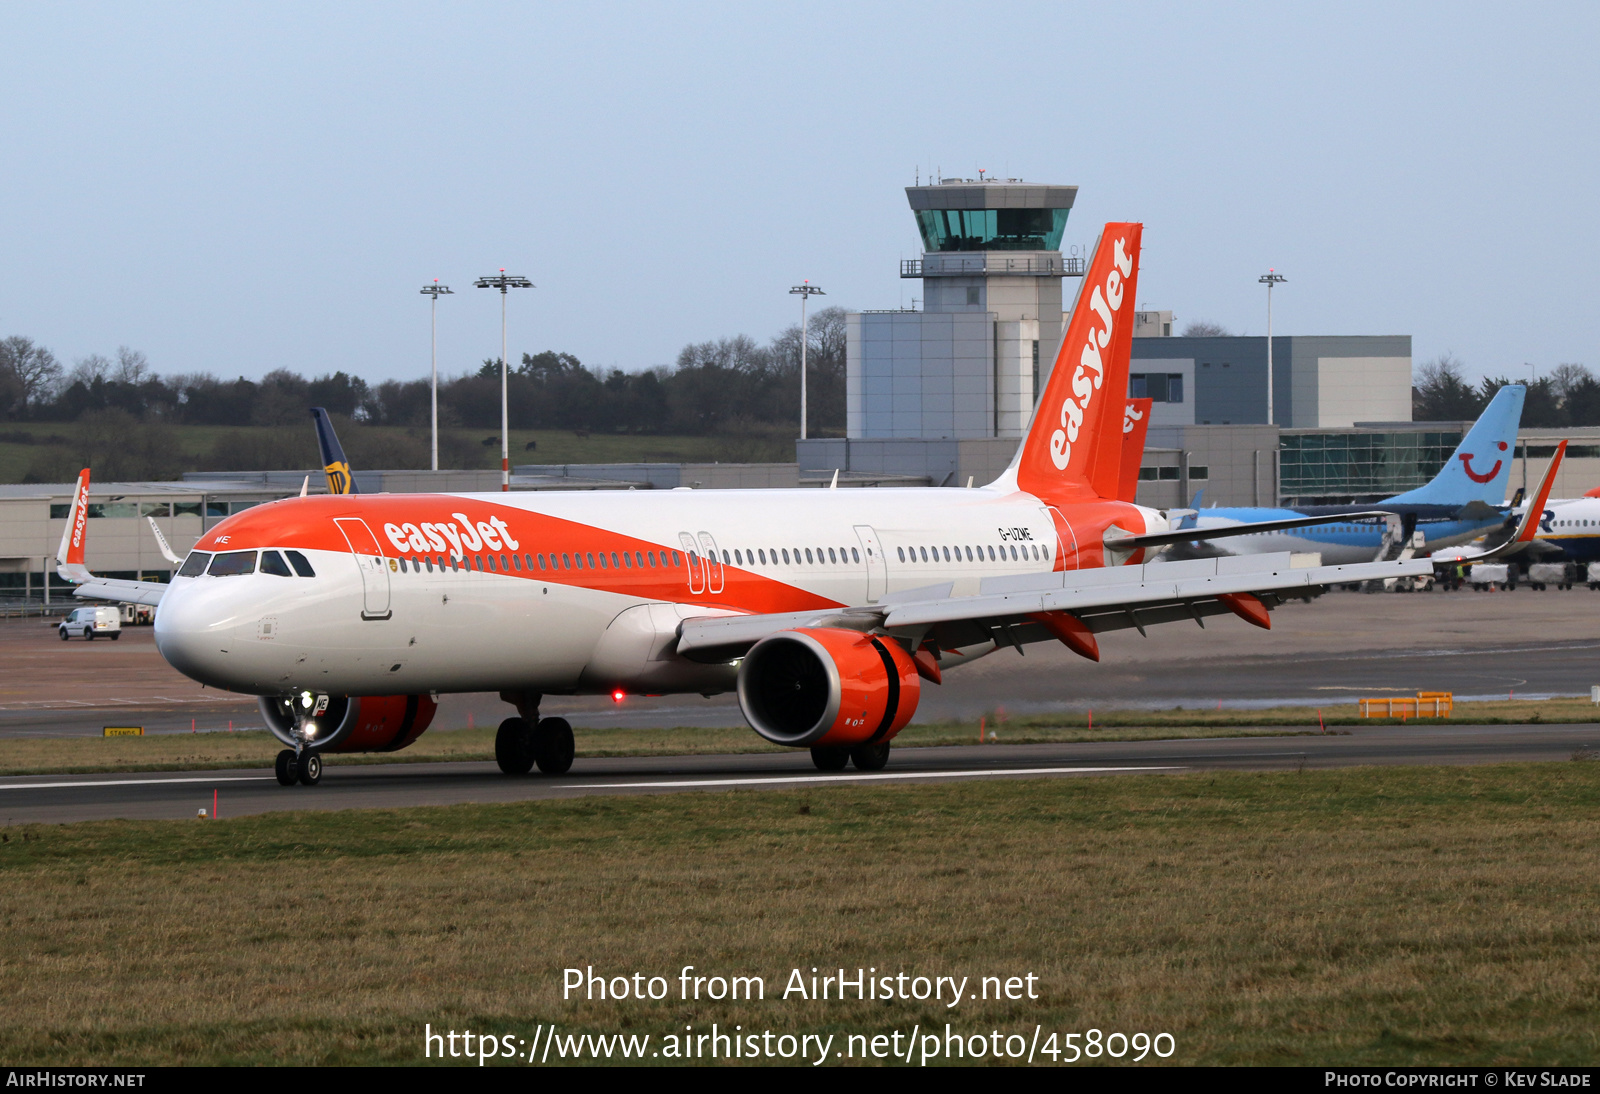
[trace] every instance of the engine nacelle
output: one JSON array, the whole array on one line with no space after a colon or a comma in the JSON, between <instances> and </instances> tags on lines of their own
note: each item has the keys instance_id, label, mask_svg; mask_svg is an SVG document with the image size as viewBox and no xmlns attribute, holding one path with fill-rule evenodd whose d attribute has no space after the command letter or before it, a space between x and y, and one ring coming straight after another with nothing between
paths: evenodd
<instances>
[{"instance_id":1,"label":"engine nacelle","mask_svg":"<svg viewBox=\"0 0 1600 1094\"><path fill-rule=\"evenodd\" d=\"M920 697L920 680L913 660L895 640L836 628L806 628L775 633L760 640L745 656L739 670L737 692L743 715L759 735L775 743L792 747L848 746L889 740L912 718Z\"/></svg>"},{"instance_id":2,"label":"engine nacelle","mask_svg":"<svg viewBox=\"0 0 1600 1094\"><path fill-rule=\"evenodd\" d=\"M316 728L308 744L320 752L336 753L397 751L410 745L429 727L438 705L429 695L398 695L394 696L330 696L324 709L310 719ZM301 696L258 698L258 704L270 731L283 743L292 747L298 744L294 732L303 713Z\"/></svg>"}]
</instances>

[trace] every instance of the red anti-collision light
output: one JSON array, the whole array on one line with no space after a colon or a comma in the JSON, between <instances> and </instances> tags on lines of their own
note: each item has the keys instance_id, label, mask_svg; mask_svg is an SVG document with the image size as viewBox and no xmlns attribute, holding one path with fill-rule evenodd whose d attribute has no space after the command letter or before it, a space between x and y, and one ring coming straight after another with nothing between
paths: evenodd
<instances>
[{"instance_id":1,"label":"red anti-collision light","mask_svg":"<svg viewBox=\"0 0 1600 1094\"><path fill-rule=\"evenodd\" d=\"M612 692L613 701L619 703L625 698L625 693L622 689L617 689Z\"/></svg>"}]
</instances>

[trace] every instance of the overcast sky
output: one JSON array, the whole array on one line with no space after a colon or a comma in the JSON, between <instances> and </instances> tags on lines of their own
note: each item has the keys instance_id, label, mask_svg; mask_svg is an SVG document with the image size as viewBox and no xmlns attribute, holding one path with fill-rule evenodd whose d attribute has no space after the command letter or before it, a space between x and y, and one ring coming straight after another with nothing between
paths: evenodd
<instances>
[{"instance_id":1,"label":"overcast sky","mask_svg":"<svg viewBox=\"0 0 1600 1094\"><path fill-rule=\"evenodd\" d=\"M503 266L539 286L511 298L511 353L560 348L591 364L632 369L671 362L683 343L745 332L763 340L798 317L788 286L809 277L847 308L897 307L920 295L920 282L898 279L898 260L921 250L902 188L933 166L948 176L990 173L1081 186L1064 245L1088 243L1111 218L1147 224L1139 303L1259 335L1266 328L1261 273L1274 266L1290 279L1275 295L1275 331L1287 334L1411 334L1417 363L1451 350L1477 375L1581 361L1600 371L1600 160L1595 112L1600 99L1600 5L1304 5L942 4L413 5L386 4L7 4L0 140L5 199L0 240L10 273L0 305L0 335L28 334L70 361L128 343L164 372L354 371L370 379L426 375L429 314L418 287L436 276L457 290L440 305L440 368L458 373L499 352L498 301L470 281Z\"/></svg>"}]
</instances>

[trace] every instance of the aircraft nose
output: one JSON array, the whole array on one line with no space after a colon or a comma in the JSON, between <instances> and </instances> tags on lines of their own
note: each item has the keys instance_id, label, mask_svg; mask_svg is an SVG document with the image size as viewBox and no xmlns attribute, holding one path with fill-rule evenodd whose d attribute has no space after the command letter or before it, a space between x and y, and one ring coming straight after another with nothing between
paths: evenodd
<instances>
[{"instance_id":1,"label":"aircraft nose","mask_svg":"<svg viewBox=\"0 0 1600 1094\"><path fill-rule=\"evenodd\" d=\"M211 686L228 687L226 663L231 621L218 615L208 604L208 599L193 583L169 589L163 596L157 610L154 625L154 636L158 650L166 661L184 675Z\"/></svg>"}]
</instances>

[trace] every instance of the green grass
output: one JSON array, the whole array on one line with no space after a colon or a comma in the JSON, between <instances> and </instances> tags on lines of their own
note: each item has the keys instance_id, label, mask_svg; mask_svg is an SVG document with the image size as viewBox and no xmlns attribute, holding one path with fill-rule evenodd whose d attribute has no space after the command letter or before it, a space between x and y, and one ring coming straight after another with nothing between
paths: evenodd
<instances>
[{"instance_id":1,"label":"green grass","mask_svg":"<svg viewBox=\"0 0 1600 1094\"><path fill-rule=\"evenodd\" d=\"M512 429L509 439L512 463L713 462L793 462L793 437L785 432L707 436L670 436L593 433L582 435L574 431ZM6 423L0 433L26 432L38 439L35 444L0 443L0 483L20 483L28 473L54 475L81 458L80 426L75 423ZM241 441L281 433L281 427L173 426L168 428L185 470L215 470L211 455L219 441ZM442 435L458 437L469 451L482 456L473 466L497 468L499 453L498 428L441 430ZM345 426L343 439L353 455L365 440L426 440L428 431L401 427L350 426ZM308 470L315 464L314 436L309 421L304 425ZM43 443L51 436L67 439L65 444ZM492 435L496 442L484 447L480 441ZM415 446L422 455L424 468L426 452L420 444ZM538 444L534 451L525 449L530 440Z\"/></svg>"},{"instance_id":2,"label":"green grass","mask_svg":"<svg viewBox=\"0 0 1600 1094\"><path fill-rule=\"evenodd\" d=\"M1390 768L1275 774L1228 773L602 798L506 805L270 815L212 822L106 822L6 829L0 848L0 1054L9 1064L420 1063L423 1025L531 1037L542 1022L573 1032L664 1034L692 1025L844 1035L953 1026L962 1032L1171 1031L1180 1064L1596 1064L1595 998L1600 987L1600 928L1594 915L1600 856L1600 763L1552 763L1447 769ZM1038 1001L933 1003L779 1000L789 970L819 967L930 975L1039 977ZM686 963L704 974L761 975L768 988L763 1002L592 1002L560 997L564 967L675 977Z\"/></svg>"}]
</instances>

